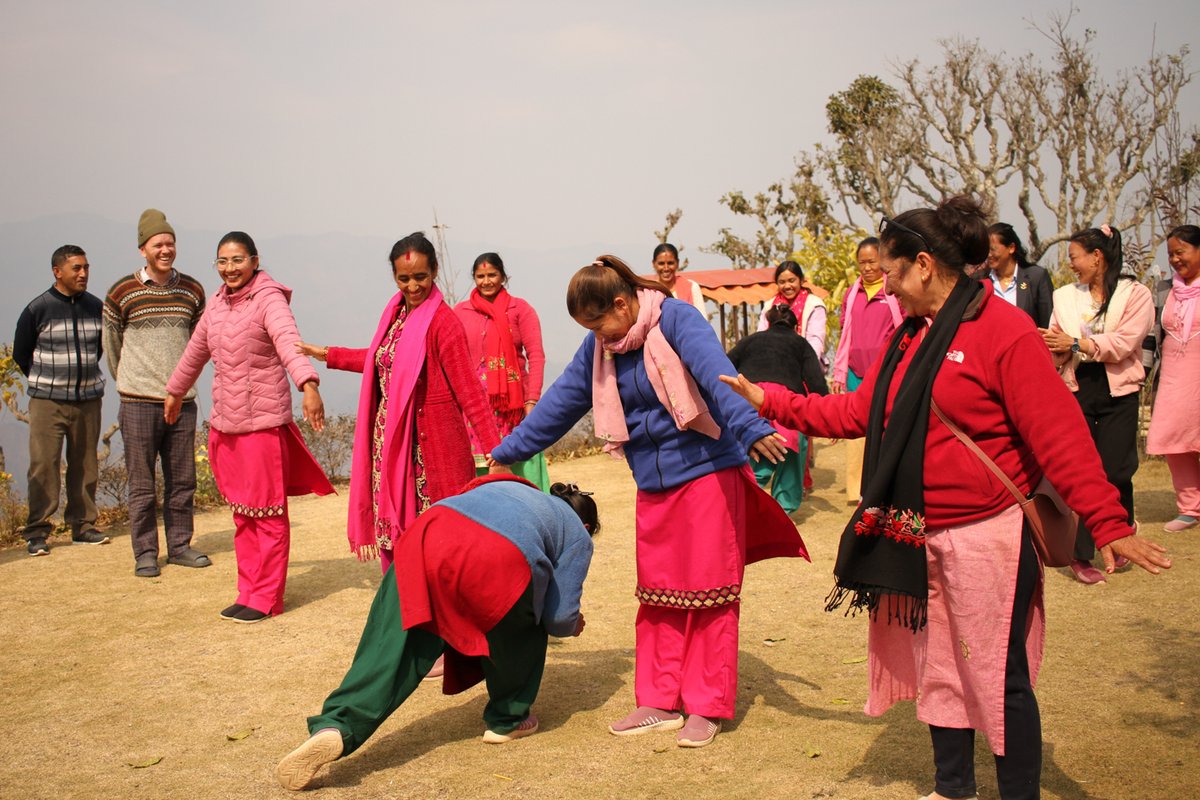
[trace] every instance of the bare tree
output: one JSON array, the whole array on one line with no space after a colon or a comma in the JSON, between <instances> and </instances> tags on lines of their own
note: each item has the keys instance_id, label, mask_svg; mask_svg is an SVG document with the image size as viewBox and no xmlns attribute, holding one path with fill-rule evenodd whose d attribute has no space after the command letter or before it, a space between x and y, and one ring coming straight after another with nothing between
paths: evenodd
<instances>
[{"instance_id":1,"label":"bare tree","mask_svg":"<svg viewBox=\"0 0 1200 800\"><path fill-rule=\"evenodd\" d=\"M1037 259L1052 246L1068 239L1073 231L1103 221L1125 230L1141 227L1153 210L1153 199L1138 190L1152 155L1152 148L1171 121L1181 91L1193 77L1186 64L1187 47L1174 54L1153 53L1145 65L1124 72L1111 82L1100 77L1091 45L1095 32L1089 29L1078 39L1069 30L1074 9L1065 15L1051 15L1047 27L1032 26L1053 44L1055 51L1053 68L1047 68L1027 55L1013 71L1017 91L1010 96L1006 116L1010 126L1022 124L1028 127L1020 138L1021 210L1029 226L1030 256ZM1038 225L1039 208L1034 199L1052 215L1056 229L1044 235Z\"/></svg>"},{"instance_id":2,"label":"bare tree","mask_svg":"<svg viewBox=\"0 0 1200 800\"><path fill-rule=\"evenodd\" d=\"M700 249L705 252L723 255L730 259L735 269L769 266L787 258L794 250L794 234L802 228L816 234L830 227L841 228L832 215L828 194L821 181L822 173L816 161L810 154L802 152L795 160L795 171L789 179L771 184L766 190L749 198L740 190L730 191L719 201L736 215L751 218L758 225L751 239L742 238L727 227L720 229L718 241Z\"/></svg>"},{"instance_id":3,"label":"bare tree","mask_svg":"<svg viewBox=\"0 0 1200 800\"><path fill-rule=\"evenodd\" d=\"M846 90L832 95L826 106L828 128L837 143L832 149L817 146L817 161L824 169L841 200L846 220L853 223L855 217L854 208L862 209L870 216L877 212L890 216L895 215L898 200L909 179L921 138L920 130L908 119L902 96L895 88L874 76L858 76Z\"/></svg>"},{"instance_id":4,"label":"bare tree","mask_svg":"<svg viewBox=\"0 0 1200 800\"><path fill-rule=\"evenodd\" d=\"M438 273L437 282L448 305L453 306L459 301L456 288L458 276L457 270L452 265L445 237L445 231L450 227L439 222L435 207L433 211L434 222L433 229L438 261Z\"/></svg>"}]
</instances>

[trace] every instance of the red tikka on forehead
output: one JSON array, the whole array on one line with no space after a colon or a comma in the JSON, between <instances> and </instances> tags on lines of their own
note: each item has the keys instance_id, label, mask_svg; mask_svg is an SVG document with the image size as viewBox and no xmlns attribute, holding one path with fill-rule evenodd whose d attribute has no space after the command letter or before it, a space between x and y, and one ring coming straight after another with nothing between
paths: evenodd
<instances>
[{"instance_id":1,"label":"red tikka on forehead","mask_svg":"<svg viewBox=\"0 0 1200 800\"><path fill-rule=\"evenodd\" d=\"M415 252L411 250L404 254L404 260L408 263L412 263L415 259Z\"/></svg>"}]
</instances>

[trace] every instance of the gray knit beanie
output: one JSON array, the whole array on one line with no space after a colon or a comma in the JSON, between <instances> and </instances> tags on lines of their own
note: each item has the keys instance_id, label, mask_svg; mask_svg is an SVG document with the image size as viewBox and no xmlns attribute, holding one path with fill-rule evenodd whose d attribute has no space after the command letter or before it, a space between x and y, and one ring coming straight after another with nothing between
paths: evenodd
<instances>
[{"instance_id":1,"label":"gray knit beanie","mask_svg":"<svg viewBox=\"0 0 1200 800\"><path fill-rule=\"evenodd\" d=\"M148 240L157 234L168 233L175 237L175 230L167 221L164 213L157 209L151 208L145 210L141 215L138 225L138 248L143 247Z\"/></svg>"}]
</instances>

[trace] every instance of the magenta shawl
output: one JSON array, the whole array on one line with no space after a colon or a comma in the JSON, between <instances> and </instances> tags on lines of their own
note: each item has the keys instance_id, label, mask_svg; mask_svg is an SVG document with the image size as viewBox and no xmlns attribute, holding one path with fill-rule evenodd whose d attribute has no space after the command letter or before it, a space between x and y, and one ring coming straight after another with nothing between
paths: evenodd
<instances>
[{"instance_id":1,"label":"magenta shawl","mask_svg":"<svg viewBox=\"0 0 1200 800\"><path fill-rule=\"evenodd\" d=\"M426 336L432 320L444 298L436 284L427 298L408 314L393 365L393 375L388 391L389 410L384 431L382 482L379 500L379 515L389 522L398 535L412 523L418 514L413 462L413 441L415 409L412 401L416 383L426 359ZM379 400L378 384L374 364L375 354L395 319L404 295L398 291L385 307L376 332L367 350L354 437L347 533L351 548L362 561L378 556L371 488L372 460L372 431Z\"/></svg>"}]
</instances>

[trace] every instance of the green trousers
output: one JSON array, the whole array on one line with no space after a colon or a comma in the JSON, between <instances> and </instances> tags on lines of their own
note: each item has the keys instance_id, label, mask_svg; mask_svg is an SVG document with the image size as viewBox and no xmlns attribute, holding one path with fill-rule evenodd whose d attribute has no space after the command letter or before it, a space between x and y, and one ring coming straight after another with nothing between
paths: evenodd
<instances>
[{"instance_id":1,"label":"green trousers","mask_svg":"<svg viewBox=\"0 0 1200 800\"><path fill-rule=\"evenodd\" d=\"M354 659L341 685L325 701L321 713L308 719L309 734L328 728L339 730L343 739L343 757L358 749L416 689L447 645L442 639L421 629L403 630L393 564L385 574L372 605ZM483 716L488 728L497 733L507 733L527 718L539 690L545 663L548 637L543 627L534 620L532 582L506 615L486 634L491 656L480 659L489 698Z\"/></svg>"},{"instance_id":2,"label":"green trousers","mask_svg":"<svg viewBox=\"0 0 1200 800\"><path fill-rule=\"evenodd\" d=\"M539 453L527 460L515 462L509 466L513 474L529 481L539 488L543 493L549 493L550 483L546 460L543 453ZM476 467L477 477L488 474L488 467Z\"/></svg>"},{"instance_id":3,"label":"green trousers","mask_svg":"<svg viewBox=\"0 0 1200 800\"><path fill-rule=\"evenodd\" d=\"M807 437L801 436L799 442L799 449L796 453L789 450L783 462L774 464L764 459L756 461L751 458L751 465L759 486L765 488L770 481L772 496L789 515L799 508L803 499L803 478L808 446Z\"/></svg>"}]
</instances>

